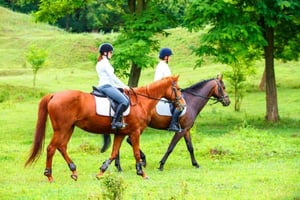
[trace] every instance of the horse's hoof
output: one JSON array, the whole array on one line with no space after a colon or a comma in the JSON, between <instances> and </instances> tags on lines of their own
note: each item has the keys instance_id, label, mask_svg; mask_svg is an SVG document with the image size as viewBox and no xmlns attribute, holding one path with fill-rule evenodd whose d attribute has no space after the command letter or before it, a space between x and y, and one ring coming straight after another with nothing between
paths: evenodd
<instances>
[{"instance_id":1,"label":"horse's hoof","mask_svg":"<svg viewBox=\"0 0 300 200\"><path fill-rule=\"evenodd\" d=\"M196 165L195 168L199 169L200 167L200 165Z\"/></svg>"},{"instance_id":2,"label":"horse's hoof","mask_svg":"<svg viewBox=\"0 0 300 200\"><path fill-rule=\"evenodd\" d=\"M49 183L53 183L54 181L53 177L48 177L48 181Z\"/></svg>"},{"instance_id":3,"label":"horse's hoof","mask_svg":"<svg viewBox=\"0 0 300 200\"><path fill-rule=\"evenodd\" d=\"M96 173L96 177L99 181L102 177L103 175L103 173L98 173L97 175Z\"/></svg>"},{"instance_id":4,"label":"horse's hoof","mask_svg":"<svg viewBox=\"0 0 300 200\"><path fill-rule=\"evenodd\" d=\"M165 169L161 166L157 169L159 169L159 171L163 171Z\"/></svg>"},{"instance_id":5,"label":"horse's hoof","mask_svg":"<svg viewBox=\"0 0 300 200\"><path fill-rule=\"evenodd\" d=\"M78 177L77 175L73 174L72 173L71 178L76 181L77 181Z\"/></svg>"},{"instance_id":6,"label":"horse's hoof","mask_svg":"<svg viewBox=\"0 0 300 200\"><path fill-rule=\"evenodd\" d=\"M145 175L147 176L143 177L145 181L146 180L150 179L149 176Z\"/></svg>"}]
</instances>

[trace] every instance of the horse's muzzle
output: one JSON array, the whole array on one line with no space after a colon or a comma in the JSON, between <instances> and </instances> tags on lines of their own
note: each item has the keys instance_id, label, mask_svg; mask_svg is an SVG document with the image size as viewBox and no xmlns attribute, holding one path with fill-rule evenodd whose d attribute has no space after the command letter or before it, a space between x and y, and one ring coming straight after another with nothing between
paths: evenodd
<instances>
[{"instance_id":1,"label":"horse's muzzle","mask_svg":"<svg viewBox=\"0 0 300 200\"><path fill-rule=\"evenodd\" d=\"M229 106L231 102L228 96L224 96L221 101L222 105L225 106Z\"/></svg>"}]
</instances>

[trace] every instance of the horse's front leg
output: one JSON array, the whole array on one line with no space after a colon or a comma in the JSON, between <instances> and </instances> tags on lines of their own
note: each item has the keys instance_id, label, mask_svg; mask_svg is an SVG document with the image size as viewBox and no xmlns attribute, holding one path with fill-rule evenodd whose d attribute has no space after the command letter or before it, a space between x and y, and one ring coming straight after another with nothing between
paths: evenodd
<instances>
[{"instance_id":1,"label":"horse's front leg","mask_svg":"<svg viewBox=\"0 0 300 200\"><path fill-rule=\"evenodd\" d=\"M120 147L123 140L125 136L126 135L121 134L117 134L114 136L113 147L112 152L110 158L108 160L104 161L101 167L100 166L100 171L96 176L97 179L101 178L113 160L115 160L119 152Z\"/></svg>"},{"instance_id":2,"label":"horse's front leg","mask_svg":"<svg viewBox=\"0 0 300 200\"><path fill-rule=\"evenodd\" d=\"M146 167L147 161L146 160L146 156L140 148L140 154L142 162L142 166L145 167ZM130 144L132 147L132 143L130 137L127 137L127 140L126 140L128 144ZM119 163L120 165L120 162Z\"/></svg>"},{"instance_id":3,"label":"horse's front leg","mask_svg":"<svg viewBox=\"0 0 300 200\"><path fill-rule=\"evenodd\" d=\"M192 163L193 166L197 168L201 167L200 166L196 160L194 155L194 151L191 138L189 129L184 136L185 141L188 151L189 151Z\"/></svg>"},{"instance_id":4,"label":"horse's front leg","mask_svg":"<svg viewBox=\"0 0 300 200\"><path fill-rule=\"evenodd\" d=\"M120 152L119 152L115 160L115 166L120 173L122 170L120 163Z\"/></svg>"},{"instance_id":5,"label":"horse's front leg","mask_svg":"<svg viewBox=\"0 0 300 200\"><path fill-rule=\"evenodd\" d=\"M145 173L142 168L143 164L142 159L141 161L140 148L140 133L135 133L137 134L133 134L130 136L132 147L133 147L133 151L136 161L136 171L137 175L139 175L143 177L144 179L148 179L149 178Z\"/></svg>"}]
</instances>

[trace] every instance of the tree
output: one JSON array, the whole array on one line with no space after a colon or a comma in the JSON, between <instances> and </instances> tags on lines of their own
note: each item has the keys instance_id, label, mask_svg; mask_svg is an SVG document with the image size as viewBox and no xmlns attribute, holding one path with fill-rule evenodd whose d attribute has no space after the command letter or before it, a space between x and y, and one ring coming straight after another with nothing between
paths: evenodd
<instances>
[{"instance_id":1,"label":"tree","mask_svg":"<svg viewBox=\"0 0 300 200\"><path fill-rule=\"evenodd\" d=\"M190 31L195 30L206 29L204 33L200 38L200 42L201 46L194 48L194 51L200 58L197 64L201 65L204 60L205 56L211 56L215 58L215 61L228 64L237 62L241 56L247 59L252 58L257 60L257 56L263 57L265 61L266 83L266 120L276 122L279 120L274 64L274 58L281 59L285 61L299 58L300 46L299 42L300 18L300 2L292 0L267 0L263 1L259 0L204 0L202 1L193 1L186 10L185 25Z\"/></svg>"},{"instance_id":2,"label":"tree","mask_svg":"<svg viewBox=\"0 0 300 200\"><path fill-rule=\"evenodd\" d=\"M78 9L85 6L86 0L58 0L54 1L48 0L41 0L39 4L39 10L33 14L35 15L37 21L48 22L51 24L55 24L60 18L66 17L65 28L67 30L69 30L70 26L69 27L70 16Z\"/></svg>"},{"instance_id":3,"label":"tree","mask_svg":"<svg viewBox=\"0 0 300 200\"><path fill-rule=\"evenodd\" d=\"M130 65L130 71L124 74L129 76L128 85L134 87L138 85L139 80L142 69L153 66L156 60L151 55L152 52L158 52L160 45L159 39L155 39L156 34L161 34L167 37L169 33L165 31L166 28L175 27L180 23L180 17L175 17L175 13L170 10L174 10L178 11L182 9L180 2L183 0L161 0L157 1L145 0L128 0L128 4L129 12L124 17L125 24L120 32L121 33L115 42L115 56L113 61L115 66L122 70L126 70ZM168 7L167 2L174 2L173 7Z\"/></svg>"},{"instance_id":4,"label":"tree","mask_svg":"<svg viewBox=\"0 0 300 200\"><path fill-rule=\"evenodd\" d=\"M47 52L45 49L39 48L35 45L31 45L28 50L25 54L27 60L31 65L33 72L33 87L35 87L36 80L36 76L38 71L43 65L45 62L47 56Z\"/></svg>"},{"instance_id":5,"label":"tree","mask_svg":"<svg viewBox=\"0 0 300 200\"><path fill-rule=\"evenodd\" d=\"M128 73L129 78L128 85L134 87L138 85L138 83L142 69L154 65L154 59L149 55L153 51L157 51L159 47L159 41L156 39L154 39L155 34L160 33L164 35L168 35L168 33L164 31L163 27L167 21L166 16L162 15L153 4L150 4L150 2L142 0L134 1L136 0L128 0L128 3L130 12L125 17L125 24L121 33L115 42L116 49L120 49L115 51L114 65L119 68L127 69L129 64L131 67L129 74Z\"/></svg>"},{"instance_id":6,"label":"tree","mask_svg":"<svg viewBox=\"0 0 300 200\"><path fill-rule=\"evenodd\" d=\"M21 11L32 12L35 17L36 21L46 22L63 28L68 31L75 32L82 32L99 31L110 32L113 30L118 30L123 22L121 17L124 13L124 10L126 6L126 2L119 0L104 0L100 1L94 0L77 0L73 1L69 0L14 0L13 2L7 3L7 6L11 8L16 8Z\"/></svg>"}]
</instances>

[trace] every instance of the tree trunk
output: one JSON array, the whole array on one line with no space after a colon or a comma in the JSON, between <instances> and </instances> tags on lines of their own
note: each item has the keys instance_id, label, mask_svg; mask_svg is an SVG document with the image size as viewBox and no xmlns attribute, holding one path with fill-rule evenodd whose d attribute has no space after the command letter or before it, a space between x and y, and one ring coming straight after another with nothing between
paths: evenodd
<instances>
[{"instance_id":1,"label":"tree trunk","mask_svg":"<svg viewBox=\"0 0 300 200\"><path fill-rule=\"evenodd\" d=\"M259 89L262 91L265 91L266 85L266 70L265 68L262 76L261 81L259 85Z\"/></svg>"},{"instance_id":2,"label":"tree trunk","mask_svg":"<svg viewBox=\"0 0 300 200\"><path fill-rule=\"evenodd\" d=\"M137 87L138 85L139 80L141 72L141 68L139 68L136 64L132 64L130 72L130 76L128 82L128 86L133 87Z\"/></svg>"},{"instance_id":3,"label":"tree trunk","mask_svg":"<svg viewBox=\"0 0 300 200\"><path fill-rule=\"evenodd\" d=\"M274 51L274 29L271 27L266 26L265 29L265 36L268 43L268 44L269 45L264 47L265 58L265 62L266 82L266 120L275 122L279 121L278 107L277 102L277 98L276 83L275 79L274 60L274 55L273 57Z\"/></svg>"},{"instance_id":4,"label":"tree trunk","mask_svg":"<svg viewBox=\"0 0 300 200\"><path fill-rule=\"evenodd\" d=\"M65 30L68 32L70 28L70 16L69 13L66 17L65 26Z\"/></svg>"},{"instance_id":5,"label":"tree trunk","mask_svg":"<svg viewBox=\"0 0 300 200\"><path fill-rule=\"evenodd\" d=\"M138 85L139 80L141 72L141 68L138 67L136 63L132 63L130 72L130 76L128 82L128 86L133 87L137 87ZM128 0L128 4L129 10L131 14L135 13L139 14L144 10L145 10L147 5L147 1L145 0Z\"/></svg>"}]
</instances>

